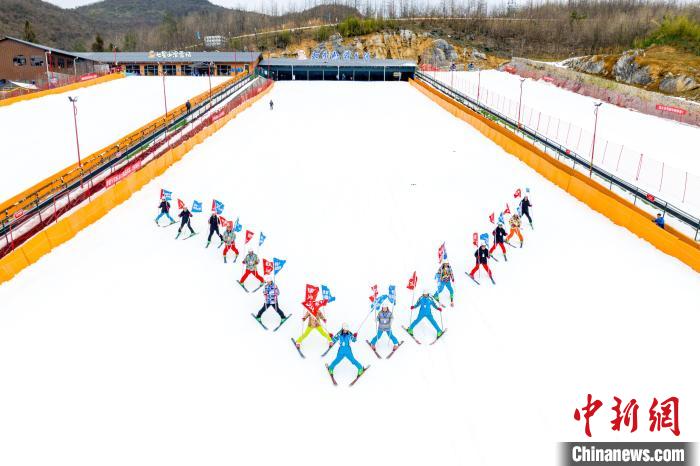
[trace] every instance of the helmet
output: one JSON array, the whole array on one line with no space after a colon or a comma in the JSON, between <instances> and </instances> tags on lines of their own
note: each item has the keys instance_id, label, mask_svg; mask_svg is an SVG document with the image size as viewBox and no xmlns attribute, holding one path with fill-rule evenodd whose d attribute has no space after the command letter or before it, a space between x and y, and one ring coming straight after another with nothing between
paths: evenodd
<instances>
[{"instance_id":1,"label":"helmet","mask_svg":"<svg viewBox=\"0 0 700 466\"><path fill-rule=\"evenodd\" d=\"M343 322L341 327L343 331L344 330L347 331L348 329L348 324L344 322Z\"/></svg>"},{"instance_id":2,"label":"helmet","mask_svg":"<svg viewBox=\"0 0 700 466\"><path fill-rule=\"evenodd\" d=\"M389 309L388 305L382 305L381 311L382 310L387 310Z\"/></svg>"},{"instance_id":3,"label":"helmet","mask_svg":"<svg viewBox=\"0 0 700 466\"><path fill-rule=\"evenodd\" d=\"M481 247L487 247L487 245L486 241L482 241L481 243Z\"/></svg>"},{"instance_id":4,"label":"helmet","mask_svg":"<svg viewBox=\"0 0 700 466\"><path fill-rule=\"evenodd\" d=\"M428 295L430 294L428 290L429 289L424 288L422 291L422 295Z\"/></svg>"}]
</instances>

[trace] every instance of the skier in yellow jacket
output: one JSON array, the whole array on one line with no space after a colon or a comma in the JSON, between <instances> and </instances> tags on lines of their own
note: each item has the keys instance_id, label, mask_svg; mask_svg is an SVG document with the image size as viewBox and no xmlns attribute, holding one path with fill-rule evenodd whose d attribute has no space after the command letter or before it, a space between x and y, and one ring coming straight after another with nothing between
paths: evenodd
<instances>
[{"instance_id":1,"label":"skier in yellow jacket","mask_svg":"<svg viewBox=\"0 0 700 466\"><path fill-rule=\"evenodd\" d=\"M324 314L319 308L315 315L307 309L307 311L301 320L304 321L308 320L307 327L301 336L295 341L297 348L300 348L302 342L315 328L331 345L331 338L321 324L321 320L325 324L327 321ZM324 306L327 302L327 300L323 300L320 307Z\"/></svg>"}]
</instances>

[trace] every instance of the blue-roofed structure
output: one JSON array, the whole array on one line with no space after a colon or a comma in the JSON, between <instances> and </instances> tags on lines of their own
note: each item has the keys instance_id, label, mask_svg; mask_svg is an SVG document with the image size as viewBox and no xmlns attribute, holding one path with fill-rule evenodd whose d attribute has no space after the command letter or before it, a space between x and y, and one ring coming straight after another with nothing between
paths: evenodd
<instances>
[{"instance_id":1,"label":"blue-roofed structure","mask_svg":"<svg viewBox=\"0 0 700 466\"><path fill-rule=\"evenodd\" d=\"M413 61L402 59L314 59L305 60L290 58L269 58L262 60L258 66L258 73L271 79L278 80L305 80L360 81L405 81L414 77L417 65Z\"/></svg>"}]
</instances>

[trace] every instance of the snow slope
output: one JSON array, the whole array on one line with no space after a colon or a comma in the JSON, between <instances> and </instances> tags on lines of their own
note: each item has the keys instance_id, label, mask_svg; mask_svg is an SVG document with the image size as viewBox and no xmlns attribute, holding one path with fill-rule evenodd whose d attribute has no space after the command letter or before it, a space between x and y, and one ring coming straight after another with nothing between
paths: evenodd
<instances>
[{"instance_id":1,"label":"snow slope","mask_svg":"<svg viewBox=\"0 0 700 466\"><path fill-rule=\"evenodd\" d=\"M86 157L99 150L164 113L163 88L163 77L128 77L63 93L17 103L0 108L0 126L3 136L0 146L0 201L7 199L77 161L72 107L66 96L77 96L79 138L82 157ZM180 105L190 98L203 92L209 88L209 79L204 77L166 77L166 94L169 109ZM228 79L223 77L213 77L212 87Z\"/></svg>"},{"instance_id":2,"label":"snow slope","mask_svg":"<svg viewBox=\"0 0 700 466\"><path fill-rule=\"evenodd\" d=\"M605 404L592 421L594 440L674 440L669 432L648 433L646 411L652 399L681 398L681 439L697 439L700 383L690 363L699 352L697 295L699 274L576 201L405 83L280 82L271 90L276 110L269 111L266 99L250 108L126 202L0 288L0 439L0 465L138 465L327 464L556 465L556 441L584 439L583 425L573 420L573 409L583 406L589 392ZM259 308L262 295L247 295L234 282L242 272L241 264L222 264L220 248L204 249L206 214L197 214L193 223L201 233L188 241L174 241L175 229L153 226L161 186L187 202L223 200L227 219L239 216L245 228L268 236L260 256L289 260L278 277L282 309L295 315L278 333L264 332L249 314ZM300 359L289 340L299 335L305 283L328 285L338 299L328 307L329 330L336 332L344 320L354 329L366 316L371 285L397 284L396 334L407 341L391 360L379 362L362 341L374 332L371 321L362 328L354 354L371 368L352 390L345 387L355 370L346 362L335 370L340 387L333 387L318 356L326 345L315 333L304 342L305 360ZM473 264L471 233L489 229L488 214L511 200L515 186L531 188L536 231L526 230L525 248L510 251L508 262L493 263L496 285L475 286L462 272ZM404 287L412 271L418 270L420 287L433 289L437 247L444 240L456 274L456 306L442 313L448 332L435 346L418 346L397 326L408 322L410 294ZM640 430L631 436L611 433L612 396L640 400ZM415 334L427 343L435 333L423 323ZM276 314L267 312L265 322L277 323Z\"/></svg>"}]
</instances>

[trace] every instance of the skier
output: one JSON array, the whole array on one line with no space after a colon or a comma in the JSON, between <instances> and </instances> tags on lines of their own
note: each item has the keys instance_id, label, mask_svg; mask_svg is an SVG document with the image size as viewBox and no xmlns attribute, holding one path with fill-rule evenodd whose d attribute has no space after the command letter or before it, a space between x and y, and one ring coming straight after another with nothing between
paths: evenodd
<instances>
[{"instance_id":1,"label":"skier","mask_svg":"<svg viewBox=\"0 0 700 466\"><path fill-rule=\"evenodd\" d=\"M336 357L332 363L328 366L328 370L332 377L335 368L343 359L347 358L357 369L358 373L357 372L358 378L364 372L364 368L355 358L352 352L351 346L351 342L356 342L357 338L357 333L351 333L348 329L347 324L343 323L341 331L332 337L331 344L339 341L339 348Z\"/></svg>"},{"instance_id":2,"label":"skier","mask_svg":"<svg viewBox=\"0 0 700 466\"><path fill-rule=\"evenodd\" d=\"M252 249L249 249L245 258L244 259L244 263L246 267L246 270L241 278L238 282L241 286L245 287L244 283L248 276L252 275L260 281L261 285L264 283L264 279L261 277L257 271L257 266L259 262L258 256L254 253Z\"/></svg>"},{"instance_id":3,"label":"skier","mask_svg":"<svg viewBox=\"0 0 700 466\"><path fill-rule=\"evenodd\" d=\"M476 265L469 274L472 279L474 279L474 275L478 270L481 265L487 272L490 278L493 282L492 273L488 266L488 259L490 254L485 242L482 242L479 248L475 251L474 255L476 259Z\"/></svg>"},{"instance_id":4,"label":"skier","mask_svg":"<svg viewBox=\"0 0 700 466\"><path fill-rule=\"evenodd\" d=\"M225 244L223 252L224 263L228 262L226 257L228 250L232 250L235 254L234 262L236 261L239 254L239 252L235 244L236 233L233 229L233 224L229 223L223 235L223 240Z\"/></svg>"},{"instance_id":5,"label":"skier","mask_svg":"<svg viewBox=\"0 0 700 466\"><path fill-rule=\"evenodd\" d=\"M491 257L497 246L500 246L504 256L507 260L506 254L506 250L504 245L506 233L502 222L499 222L495 230L493 230L492 234L494 238L494 243L488 253Z\"/></svg>"},{"instance_id":6,"label":"skier","mask_svg":"<svg viewBox=\"0 0 700 466\"><path fill-rule=\"evenodd\" d=\"M185 104L186 108L186 112L188 116L191 110L191 104L189 100L187 100Z\"/></svg>"},{"instance_id":7,"label":"skier","mask_svg":"<svg viewBox=\"0 0 700 466\"><path fill-rule=\"evenodd\" d=\"M178 216L181 218L181 224L178 230L178 237L181 233L183 228L186 226L190 229L191 235L195 235L195 231L192 229L190 221L193 215L186 206L185 206L179 214Z\"/></svg>"},{"instance_id":8,"label":"skier","mask_svg":"<svg viewBox=\"0 0 700 466\"><path fill-rule=\"evenodd\" d=\"M657 214L656 218L651 221L656 224L659 227L663 229L665 229L665 222L664 218L661 213L657 213Z\"/></svg>"},{"instance_id":9,"label":"skier","mask_svg":"<svg viewBox=\"0 0 700 466\"><path fill-rule=\"evenodd\" d=\"M273 307L280 317L282 321L286 320L287 318L279 307L278 300L279 290L275 283L270 279L265 285L263 289L264 299L264 303L258 312L256 316L256 320L260 321L263 314L269 307Z\"/></svg>"},{"instance_id":10,"label":"skier","mask_svg":"<svg viewBox=\"0 0 700 466\"><path fill-rule=\"evenodd\" d=\"M165 216L170 220L171 224L176 222L175 221L170 215L169 212L170 208L170 204L166 199L162 199L160 205L159 203L160 212L158 216L157 216L155 220L156 224L159 224L159 219L164 216Z\"/></svg>"},{"instance_id":11,"label":"skier","mask_svg":"<svg viewBox=\"0 0 700 466\"><path fill-rule=\"evenodd\" d=\"M530 225L532 228L532 219L530 215L529 208L533 206L531 204L527 195L525 195L520 203L521 212L523 217L527 217Z\"/></svg>"},{"instance_id":12,"label":"skier","mask_svg":"<svg viewBox=\"0 0 700 466\"><path fill-rule=\"evenodd\" d=\"M393 334L391 327L393 319L393 315L388 306L384 305L378 314L376 319L378 323L378 330L376 336L371 340L370 345L376 352L376 343L382 336L385 331L393 344L393 350L397 350L399 342Z\"/></svg>"},{"instance_id":13,"label":"skier","mask_svg":"<svg viewBox=\"0 0 700 466\"><path fill-rule=\"evenodd\" d=\"M302 322L308 320L307 328L295 342L297 348L299 349L304 339L309 335L312 330L317 330L329 343L331 347L333 343L331 338L326 331L321 325L321 320L325 323L328 322L320 308L314 316L308 309L302 319ZM327 304L327 300L323 300L321 303L321 308Z\"/></svg>"},{"instance_id":14,"label":"skier","mask_svg":"<svg viewBox=\"0 0 700 466\"><path fill-rule=\"evenodd\" d=\"M506 243L515 235L517 235L520 241L520 248L523 244L523 238L522 234L520 230L521 222L521 217L516 213L511 216L510 220L509 218L510 231L506 239Z\"/></svg>"},{"instance_id":15,"label":"skier","mask_svg":"<svg viewBox=\"0 0 700 466\"><path fill-rule=\"evenodd\" d=\"M427 290L424 290L422 294L417 300L416 304L411 306L411 309L420 308L417 318L414 320L406 331L413 337L413 330L419 322L425 318L430 322L437 332L437 337L440 337L443 333L433 316L431 311L431 307L441 312L442 308L436 305Z\"/></svg>"},{"instance_id":16,"label":"skier","mask_svg":"<svg viewBox=\"0 0 700 466\"><path fill-rule=\"evenodd\" d=\"M223 244L224 239L219 231L219 220L218 215L213 211L208 221L209 225L209 230L210 228L209 235L207 241L207 247L209 246L213 234L216 233L220 239Z\"/></svg>"},{"instance_id":17,"label":"skier","mask_svg":"<svg viewBox=\"0 0 700 466\"><path fill-rule=\"evenodd\" d=\"M273 110L274 104L272 100L270 100L269 104L270 110Z\"/></svg>"},{"instance_id":18,"label":"skier","mask_svg":"<svg viewBox=\"0 0 700 466\"><path fill-rule=\"evenodd\" d=\"M438 279L439 282L437 290L433 296L433 297L439 304L439 296L442 291L447 288L450 294L450 306L454 307L453 306L454 291L452 285L454 281L454 277L452 269L447 260L445 260L441 265L437 273L439 278Z\"/></svg>"}]
</instances>

